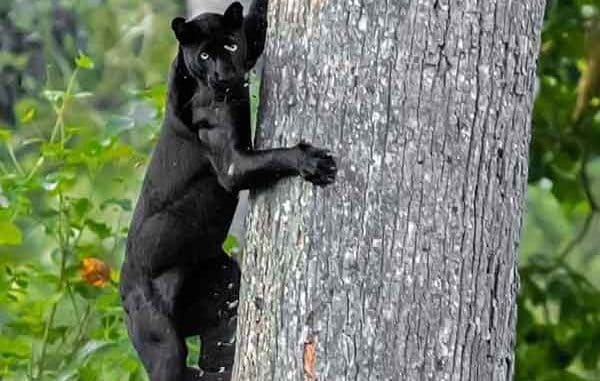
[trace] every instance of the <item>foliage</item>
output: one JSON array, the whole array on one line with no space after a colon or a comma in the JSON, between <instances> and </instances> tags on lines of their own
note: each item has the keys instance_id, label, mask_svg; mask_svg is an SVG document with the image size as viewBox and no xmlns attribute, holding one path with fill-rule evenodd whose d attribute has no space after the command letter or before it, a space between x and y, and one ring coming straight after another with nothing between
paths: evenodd
<instances>
[{"instance_id":1,"label":"foliage","mask_svg":"<svg viewBox=\"0 0 600 381\"><path fill-rule=\"evenodd\" d=\"M600 355L600 290L582 275L560 260L556 260L543 255L531 259L528 264L521 267L522 287L519 303L518 355L521 362L517 370L517 379L528 380L574 380L597 379L598 360Z\"/></svg>"},{"instance_id":2,"label":"foliage","mask_svg":"<svg viewBox=\"0 0 600 381\"><path fill-rule=\"evenodd\" d=\"M0 378L6 380L144 380L145 376L127 338L118 292L118 268L121 263L128 223L145 164L162 116L165 94L164 82L174 47L170 34L153 30L158 25L167 25L176 7L128 0L112 0L100 2L26 2L15 0L11 2L10 20L20 31L28 31L29 37L44 42L44 63L48 65L44 84L37 83L34 74L24 69L19 99L15 106L16 125L0 125L0 258L2 265L0 276ZM59 31L53 20L77 20L81 23L71 30L66 22L59 25L65 30ZM33 52L24 52L19 63L30 62Z\"/></svg>"},{"instance_id":3,"label":"foliage","mask_svg":"<svg viewBox=\"0 0 600 381\"><path fill-rule=\"evenodd\" d=\"M133 374L140 368L133 356L123 358L122 353L132 353L123 331L123 324L116 286L116 278L112 279L107 260L116 263L116 250L120 248L126 230L122 224L132 207L129 199L119 199L91 192L96 181L104 181L105 173L118 173L120 166L132 167L143 161L143 155L111 133L101 133L92 137L85 137L79 132L83 127L70 124L69 109L79 107L75 83L80 70L92 68L91 60L81 53L66 90L55 90L46 94L56 119L50 134L40 138L24 140L14 136L4 140L13 166L3 168L2 191L6 204L0 216L6 234L5 243L17 245L23 241L46 242L35 251L42 255L37 260L24 263L7 261L1 281L3 339L18 344L1 346L6 379L71 379L76 375L81 379L98 379L91 364L86 365L90 355L119 357L118 363ZM123 180L113 175L112 181L116 189L122 188Z\"/></svg>"},{"instance_id":4,"label":"foliage","mask_svg":"<svg viewBox=\"0 0 600 381\"><path fill-rule=\"evenodd\" d=\"M598 229L600 174L600 26L599 18L600 0L554 0L548 2L538 70L539 88L534 110L530 170L529 207L521 251L521 290L519 298L519 309L516 380L600 380L600 281L594 274L600 267L598 252L600 241L592 232Z\"/></svg>"}]
</instances>

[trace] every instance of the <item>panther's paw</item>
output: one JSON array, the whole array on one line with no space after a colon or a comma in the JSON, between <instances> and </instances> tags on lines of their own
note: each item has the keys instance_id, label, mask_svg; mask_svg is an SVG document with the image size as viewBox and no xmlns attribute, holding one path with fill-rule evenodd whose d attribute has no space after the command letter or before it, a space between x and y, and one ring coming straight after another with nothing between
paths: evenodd
<instances>
[{"instance_id":1,"label":"panther's paw","mask_svg":"<svg viewBox=\"0 0 600 381\"><path fill-rule=\"evenodd\" d=\"M302 157L299 166L300 175L306 180L318 186L325 186L331 184L335 181L337 170L336 162L330 151L314 147L306 142L301 142L298 146L302 153Z\"/></svg>"},{"instance_id":2,"label":"panther's paw","mask_svg":"<svg viewBox=\"0 0 600 381\"><path fill-rule=\"evenodd\" d=\"M231 370L227 370L223 368L220 369L220 370L212 372L210 371L205 371L202 376L202 378L198 381L227 381L231 379L231 374L232 376Z\"/></svg>"},{"instance_id":3,"label":"panther's paw","mask_svg":"<svg viewBox=\"0 0 600 381\"><path fill-rule=\"evenodd\" d=\"M200 369L196 368L188 367L185 376L184 381L229 381L231 378L231 370L227 370L223 368L216 371L204 371Z\"/></svg>"},{"instance_id":4,"label":"panther's paw","mask_svg":"<svg viewBox=\"0 0 600 381\"><path fill-rule=\"evenodd\" d=\"M204 380L203 376L204 372L198 368L194 368L188 367L185 372L185 376L184 380L187 381L199 381Z\"/></svg>"}]
</instances>

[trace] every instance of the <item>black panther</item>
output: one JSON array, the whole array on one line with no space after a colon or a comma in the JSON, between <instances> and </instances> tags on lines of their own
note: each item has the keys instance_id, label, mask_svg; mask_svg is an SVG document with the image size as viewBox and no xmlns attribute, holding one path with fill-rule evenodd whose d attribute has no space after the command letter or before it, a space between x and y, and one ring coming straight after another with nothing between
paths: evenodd
<instances>
[{"instance_id":1,"label":"black panther","mask_svg":"<svg viewBox=\"0 0 600 381\"><path fill-rule=\"evenodd\" d=\"M172 21L172 28L179 43L179 50L171 68L165 119L148 168L129 231L125 261L122 267L120 290L130 337L152 381L229 380L235 351L234 341L240 276L238 264L223 252L222 247L238 201L238 190L266 186L285 176L299 176L322 187L333 182L337 171L335 161L329 152L304 143L288 148L253 150L251 141L249 92L246 76L264 50L267 24L267 0L254 0L246 17L240 2L232 3L223 14L206 13L188 21L178 17ZM199 363L201 370L186 367L187 348L184 339L191 336L201 336L202 353Z\"/></svg>"}]
</instances>

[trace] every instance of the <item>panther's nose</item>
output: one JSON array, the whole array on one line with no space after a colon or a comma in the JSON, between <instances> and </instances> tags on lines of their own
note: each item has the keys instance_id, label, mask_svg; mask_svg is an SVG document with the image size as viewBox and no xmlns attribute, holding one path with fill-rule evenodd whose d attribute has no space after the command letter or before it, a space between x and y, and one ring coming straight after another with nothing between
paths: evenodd
<instances>
[{"instance_id":1,"label":"panther's nose","mask_svg":"<svg viewBox=\"0 0 600 381\"><path fill-rule=\"evenodd\" d=\"M214 75L215 82L222 83L235 83L236 81L236 76L232 73L227 73L225 74L216 72Z\"/></svg>"},{"instance_id":2,"label":"panther's nose","mask_svg":"<svg viewBox=\"0 0 600 381\"><path fill-rule=\"evenodd\" d=\"M228 81L219 80L215 80L214 82L213 80L213 87L218 90L223 91L225 91L232 87L232 82Z\"/></svg>"}]
</instances>

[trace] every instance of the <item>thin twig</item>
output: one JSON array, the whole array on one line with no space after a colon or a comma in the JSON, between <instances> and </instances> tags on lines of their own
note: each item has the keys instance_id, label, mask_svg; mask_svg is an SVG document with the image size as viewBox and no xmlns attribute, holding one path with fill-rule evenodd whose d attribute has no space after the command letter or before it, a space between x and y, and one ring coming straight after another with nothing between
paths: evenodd
<instances>
[{"instance_id":1,"label":"thin twig","mask_svg":"<svg viewBox=\"0 0 600 381\"><path fill-rule=\"evenodd\" d=\"M16 158L13 147L11 146L13 145L8 142L7 141L6 145L9 155L15 167L21 176L22 175L24 174L24 172L17 159Z\"/></svg>"},{"instance_id":2,"label":"thin twig","mask_svg":"<svg viewBox=\"0 0 600 381\"><path fill-rule=\"evenodd\" d=\"M45 326L40 356L38 361L36 379L43 375L48 346L49 332L54 322L57 308L58 302L62 298L62 294L66 285L66 265L69 248L69 227L65 225L64 214L65 214L64 199L64 195L61 187L59 187L58 196L59 208L57 234L59 250L61 255L58 289L60 296L59 300L52 305L48 319ZM63 151L66 137L64 133L64 114L67 101L71 94L78 71L76 68L69 81L68 87L65 92L63 102L57 112L57 119L50 140L53 143L58 130L60 138L61 155L65 155Z\"/></svg>"},{"instance_id":3,"label":"thin twig","mask_svg":"<svg viewBox=\"0 0 600 381\"><path fill-rule=\"evenodd\" d=\"M583 226L574 238L570 241L564 249L560 252L559 257L560 260L564 261L571 252L587 235L591 226L592 221L595 214L593 211L590 211L585 218Z\"/></svg>"},{"instance_id":4,"label":"thin twig","mask_svg":"<svg viewBox=\"0 0 600 381\"><path fill-rule=\"evenodd\" d=\"M582 227L576 235L566 246L560 253L558 257L559 260L564 261L565 259L572 251L587 235L591 227L595 214L599 211L598 205L595 201L591 187L589 176L587 170L589 156L586 152L584 155L584 160L580 172L580 179L584 192L585 196L590 207L588 214L586 216Z\"/></svg>"}]
</instances>

